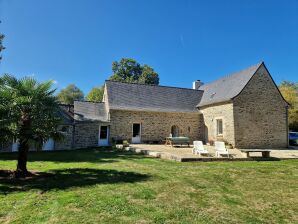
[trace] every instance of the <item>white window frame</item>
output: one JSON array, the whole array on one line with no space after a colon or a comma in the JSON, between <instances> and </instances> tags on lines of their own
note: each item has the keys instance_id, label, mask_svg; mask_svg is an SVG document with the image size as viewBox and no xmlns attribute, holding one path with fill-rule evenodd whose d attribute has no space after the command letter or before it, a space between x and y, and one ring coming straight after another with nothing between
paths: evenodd
<instances>
[{"instance_id":1,"label":"white window frame","mask_svg":"<svg viewBox=\"0 0 298 224\"><path fill-rule=\"evenodd\" d=\"M216 136L223 136L224 132L224 119L222 118L216 118L215 121L215 126ZM220 129L218 123L219 125L219 121L221 121L221 134L219 131Z\"/></svg>"}]
</instances>

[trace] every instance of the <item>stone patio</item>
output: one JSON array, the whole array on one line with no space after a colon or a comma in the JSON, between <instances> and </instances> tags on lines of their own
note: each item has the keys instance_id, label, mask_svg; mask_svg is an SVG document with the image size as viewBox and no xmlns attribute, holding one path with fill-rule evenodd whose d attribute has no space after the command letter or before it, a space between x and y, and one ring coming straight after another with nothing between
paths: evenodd
<instances>
[{"instance_id":1,"label":"stone patio","mask_svg":"<svg viewBox=\"0 0 298 224\"><path fill-rule=\"evenodd\" d=\"M202 156L196 155L192 153L192 146L188 147L186 146L178 147L180 146L174 147L162 145L148 144L133 144L128 147L124 150L134 151L132 152L144 154L150 156L164 159L173 160L182 162L193 161L240 161L263 160L275 160L294 159L298 159L298 148L275 149L271 149L270 158L262 158L260 153L250 153L251 157L245 158L238 149L228 149L230 154L230 158L226 157L215 157L215 151L214 146L210 146L206 145L204 147L210 152L210 156ZM120 144L117 148L121 148Z\"/></svg>"}]
</instances>

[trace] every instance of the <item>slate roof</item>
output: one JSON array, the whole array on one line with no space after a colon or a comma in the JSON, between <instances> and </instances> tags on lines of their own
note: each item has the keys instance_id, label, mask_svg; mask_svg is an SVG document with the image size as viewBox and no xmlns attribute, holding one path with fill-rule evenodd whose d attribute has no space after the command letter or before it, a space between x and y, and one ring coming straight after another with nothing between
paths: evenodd
<instances>
[{"instance_id":1,"label":"slate roof","mask_svg":"<svg viewBox=\"0 0 298 224\"><path fill-rule=\"evenodd\" d=\"M75 101L74 104L75 116L76 120L84 121L89 120L103 121L107 121L108 120L106 111L104 103L95 102L81 101Z\"/></svg>"},{"instance_id":2,"label":"slate roof","mask_svg":"<svg viewBox=\"0 0 298 224\"><path fill-rule=\"evenodd\" d=\"M224 102L230 100L239 94L249 81L258 69L263 63L264 62L262 62L243 70L224 77L222 78L207 84L201 86L199 89L200 90L204 91L203 96L201 100L197 106L199 107L208 105L216 103Z\"/></svg>"},{"instance_id":3,"label":"slate roof","mask_svg":"<svg viewBox=\"0 0 298 224\"><path fill-rule=\"evenodd\" d=\"M72 124L74 120L74 107L73 105L63 104L59 104L59 111L58 109L57 113L60 118L62 118L64 124Z\"/></svg>"},{"instance_id":4,"label":"slate roof","mask_svg":"<svg viewBox=\"0 0 298 224\"><path fill-rule=\"evenodd\" d=\"M166 112L194 112L198 111L196 105L200 102L203 92L199 90L196 90L184 88L151 85L137 84L132 84L121 82L111 81L107 80L105 84L106 84L108 100L110 109L129 110L149 111Z\"/></svg>"},{"instance_id":5,"label":"slate roof","mask_svg":"<svg viewBox=\"0 0 298 224\"><path fill-rule=\"evenodd\" d=\"M105 85L107 92L108 101L110 109L164 112L197 112L199 107L215 104L231 100L240 93L258 69L264 62L260 63L238 72L232 74L207 84L203 85L197 90L192 89L175 87L137 84L106 80ZM76 101L74 102L75 119L80 118L80 120L91 120L108 121L108 116L105 107L105 103L84 102Z\"/></svg>"}]
</instances>

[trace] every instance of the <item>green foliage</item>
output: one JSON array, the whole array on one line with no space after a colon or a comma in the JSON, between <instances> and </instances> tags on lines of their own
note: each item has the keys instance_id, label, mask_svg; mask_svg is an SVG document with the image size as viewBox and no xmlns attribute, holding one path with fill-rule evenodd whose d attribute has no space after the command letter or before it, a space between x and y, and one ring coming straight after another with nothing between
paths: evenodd
<instances>
[{"instance_id":1,"label":"green foliage","mask_svg":"<svg viewBox=\"0 0 298 224\"><path fill-rule=\"evenodd\" d=\"M127 140L123 140L123 145L124 147L128 147L129 145L129 141Z\"/></svg>"},{"instance_id":2,"label":"green foliage","mask_svg":"<svg viewBox=\"0 0 298 224\"><path fill-rule=\"evenodd\" d=\"M82 91L76 86L73 84L71 84L66 87L66 88L61 90L58 94L58 100L62 103L69 104L73 104L75 100L82 100L84 99L84 95Z\"/></svg>"},{"instance_id":3,"label":"green foliage","mask_svg":"<svg viewBox=\"0 0 298 224\"><path fill-rule=\"evenodd\" d=\"M159 83L159 77L157 73L150 67L148 65L144 65L142 70L142 74L140 76L138 81L140 82L138 83L145 84L153 84L158 85Z\"/></svg>"},{"instance_id":4,"label":"green foliage","mask_svg":"<svg viewBox=\"0 0 298 224\"><path fill-rule=\"evenodd\" d=\"M122 81L130 83L138 83L147 84L158 85L159 83L159 77L157 73L148 65L141 65L133 59L127 58L123 58L118 62L116 61L112 63L112 68L113 74L109 79L109 80L118 81Z\"/></svg>"},{"instance_id":5,"label":"green foliage","mask_svg":"<svg viewBox=\"0 0 298 224\"><path fill-rule=\"evenodd\" d=\"M287 81L283 81L279 87L280 91L287 102L290 103L289 114L288 113L289 119L289 126L290 130L297 131L298 131L298 83L295 83Z\"/></svg>"},{"instance_id":6,"label":"green foliage","mask_svg":"<svg viewBox=\"0 0 298 224\"><path fill-rule=\"evenodd\" d=\"M91 90L86 97L87 100L90 101L97 102L101 102L103 97L104 90L103 87L95 87L91 89Z\"/></svg>"},{"instance_id":7,"label":"green foliage","mask_svg":"<svg viewBox=\"0 0 298 224\"><path fill-rule=\"evenodd\" d=\"M10 75L3 75L0 79L0 143L10 142L17 139L25 141L30 145L38 147L49 138L61 139L61 135L57 132L57 128L60 123L60 119L57 115L58 105L56 97L53 95L55 90L52 89L52 81L41 83L30 77L26 77L21 79L18 79ZM24 123L27 123L26 128L24 128Z\"/></svg>"},{"instance_id":8,"label":"green foliage","mask_svg":"<svg viewBox=\"0 0 298 224\"><path fill-rule=\"evenodd\" d=\"M5 48L3 45L3 40L5 36L4 35L0 33L0 52L1 54L1 50L2 52ZM1 61L2 57L0 54L0 62Z\"/></svg>"}]
</instances>

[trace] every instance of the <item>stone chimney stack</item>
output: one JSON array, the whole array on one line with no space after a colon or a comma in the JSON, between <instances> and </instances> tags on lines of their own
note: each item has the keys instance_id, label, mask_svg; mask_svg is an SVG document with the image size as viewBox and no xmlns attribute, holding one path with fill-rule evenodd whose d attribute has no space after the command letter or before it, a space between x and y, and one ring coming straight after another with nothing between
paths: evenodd
<instances>
[{"instance_id":1,"label":"stone chimney stack","mask_svg":"<svg viewBox=\"0 0 298 224\"><path fill-rule=\"evenodd\" d=\"M193 89L198 90L200 86L202 86L204 83L199 80L197 80L193 82Z\"/></svg>"}]
</instances>

